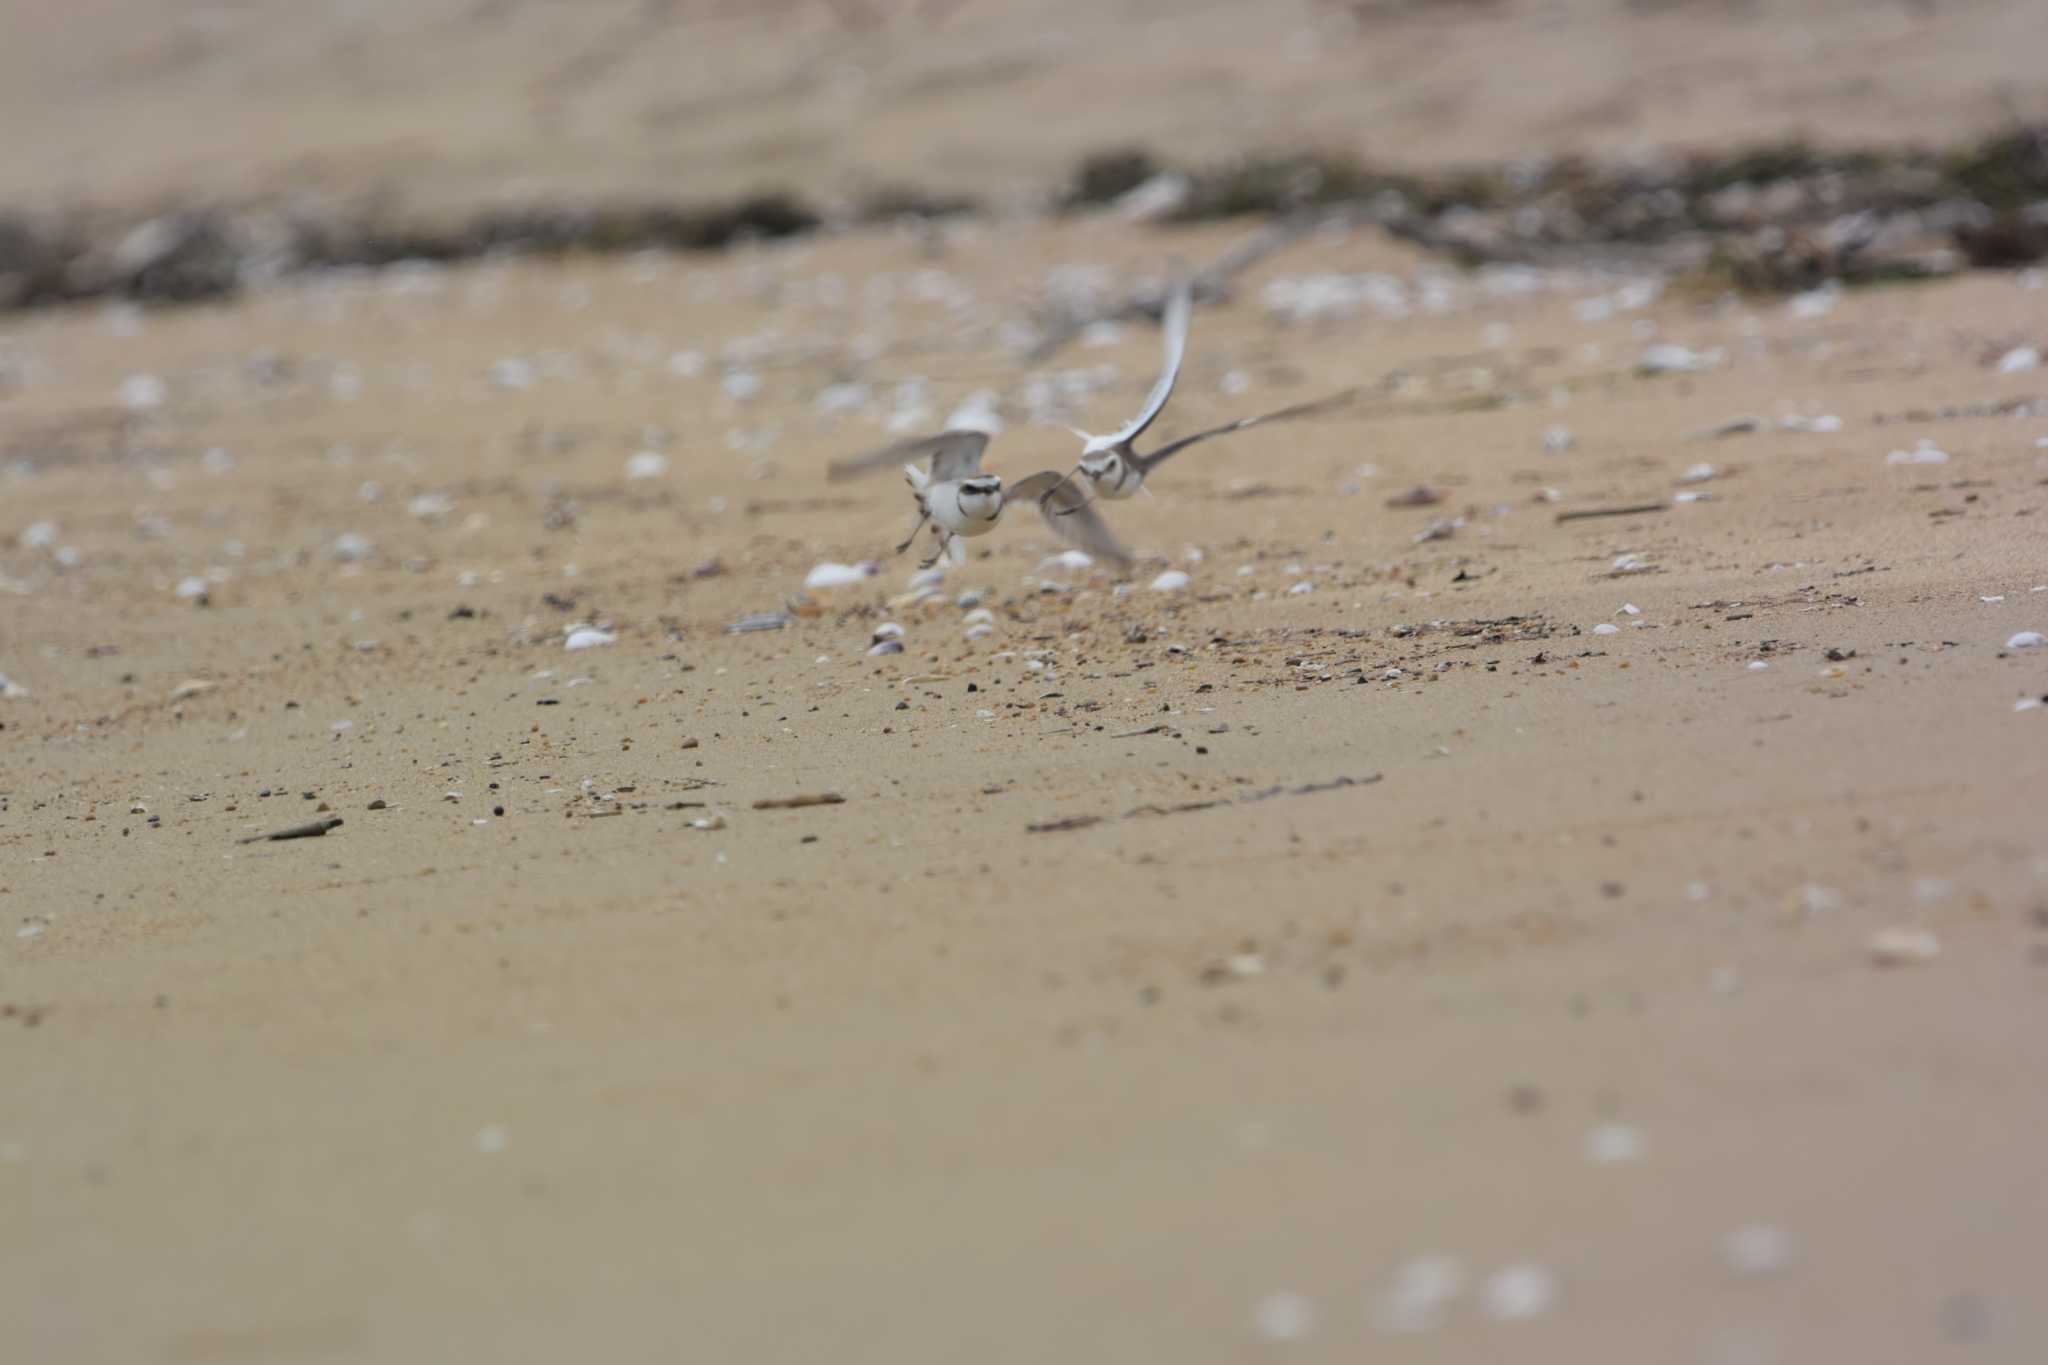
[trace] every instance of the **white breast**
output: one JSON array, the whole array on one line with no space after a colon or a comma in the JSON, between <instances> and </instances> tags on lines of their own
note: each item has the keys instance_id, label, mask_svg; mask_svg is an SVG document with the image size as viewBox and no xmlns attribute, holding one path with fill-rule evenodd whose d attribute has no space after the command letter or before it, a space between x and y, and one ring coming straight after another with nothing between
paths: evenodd
<instances>
[{"instance_id":1,"label":"white breast","mask_svg":"<svg viewBox=\"0 0 2048 1365\"><path fill-rule=\"evenodd\" d=\"M963 495L962 485L956 481L932 486L928 494L928 505L933 521L955 535L970 537L985 534L994 528L1001 511L1001 494L975 493Z\"/></svg>"},{"instance_id":2,"label":"white breast","mask_svg":"<svg viewBox=\"0 0 2048 1365\"><path fill-rule=\"evenodd\" d=\"M1082 461L1082 472L1089 478L1096 496L1105 500L1119 500L1135 495L1142 485L1143 475L1138 469L1119 455L1113 454L1102 461Z\"/></svg>"}]
</instances>

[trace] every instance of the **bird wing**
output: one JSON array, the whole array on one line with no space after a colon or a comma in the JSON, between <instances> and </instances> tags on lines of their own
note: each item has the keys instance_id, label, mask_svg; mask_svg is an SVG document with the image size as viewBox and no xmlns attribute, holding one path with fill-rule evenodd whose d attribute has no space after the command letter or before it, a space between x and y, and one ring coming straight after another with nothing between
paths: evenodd
<instances>
[{"instance_id":1,"label":"bird wing","mask_svg":"<svg viewBox=\"0 0 2048 1365\"><path fill-rule=\"evenodd\" d=\"M828 481L836 482L900 464L931 458L933 481L939 482L968 476L976 472L988 438L986 432L948 431L932 436L910 438L870 452L833 461L828 466Z\"/></svg>"},{"instance_id":2,"label":"bird wing","mask_svg":"<svg viewBox=\"0 0 2048 1365\"><path fill-rule=\"evenodd\" d=\"M1035 502L1045 522L1058 536L1091 555L1122 567L1132 564L1132 557L1095 510L1093 502L1082 488L1065 473L1048 470L1033 475L1009 487L1008 497L1014 500L1028 499Z\"/></svg>"},{"instance_id":3,"label":"bird wing","mask_svg":"<svg viewBox=\"0 0 2048 1365\"><path fill-rule=\"evenodd\" d=\"M1163 343L1163 364L1162 371L1149 393L1142 411L1110 437L1113 446L1125 446L1146 430L1156 418L1172 394L1183 362L1190 323L1192 295L1190 282L1184 274L1178 276L1170 288L1162 319Z\"/></svg>"},{"instance_id":4,"label":"bird wing","mask_svg":"<svg viewBox=\"0 0 2048 1365\"><path fill-rule=\"evenodd\" d=\"M942 483L971 477L979 472L982 458L990 437L986 432L967 430L953 430L942 434L934 448L931 470L934 482Z\"/></svg>"},{"instance_id":5,"label":"bird wing","mask_svg":"<svg viewBox=\"0 0 2048 1365\"><path fill-rule=\"evenodd\" d=\"M1243 430L1260 424L1309 416L1341 407L1353 401L1359 391L1354 388L1345 390L1329 397L1252 416L1183 437L1144 454L1133 453L1129 457L1144 475L1185 448L1210 438Z\"/></svg>"}]
</instances>

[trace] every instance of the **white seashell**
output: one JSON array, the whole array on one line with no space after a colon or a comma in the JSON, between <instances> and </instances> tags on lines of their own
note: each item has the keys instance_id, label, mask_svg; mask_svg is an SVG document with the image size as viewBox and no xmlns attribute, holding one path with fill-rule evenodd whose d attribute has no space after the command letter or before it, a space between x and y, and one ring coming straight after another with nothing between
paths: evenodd
<instances>
[{"instance_id":1,"label":"white seashell","mask_svg":"<svg viewBox=\"0 0 2048 1365\"><path fill-rule=\"evenodd\" d=\"M367 558L374 552L374 545L367 537L355 532L346 532L336 537L329 549L334 558L347 562L359 561Z\"/></svg>"},{"instance_id":2,"label":"white seashell","mask_svg":"<svg viewBox=\"0 0 2048 1365\"><path fill-rule=\"evenodd\" d=\"M1661 343L1647 348L1639 362L1639 368L1647 374L1698 372L1714 369L1722 363L1726 352L1718 348L1708 351L1698 351L1685 346L1671 343Z\"/></svg>"},{"instance_id":3,"label":"white seashell","mask_svg":"<svg viewBox=\"0 0 2048 1365\"><path fill-rule=\"evenodd\" d=\"M1541 1316L1553 1306L1558 1295L1558 1284L1555 1274L1542 1266L1524 1263L1505 1267L1488 1277L1482 1289L1482 1303L1488 1316L1500 1321L1523 1321Z\"/></svg>"},{"instance_id":4,"label":"white seashell","mask_svg":"<svg viewBox=\"0 0 2048 1365\"><path fill-rule=\"evenodd\" d=\"M652 451L642 451L631 456L625 463L624 473L627 480L644 480L662 477L669 471L670 463L665 455Z\"/></svg>"},{"instance_id":5,"label":"white seashell","mask_svg":"<svg viewBox=\"0 0 2048 1365\"><path fill-rule=\"evenodd\" d=\"M2042 361L2040 349L2030 345L2023 345L2009 350L1997 362L1996 369L1999 374L2013 374L2032 370L2039 367Z\"/></svg>"},{"instance_id":6,"label":"white seashell","mask_svg":"<svg viewBox=\"0 0 2048 1365\"><path fill-rule=\"evenodd\" d=\"M2048 644L2048 638L2038 631L2024 631L2013 634L2006 642L2005 647L2009 649L2038 648Z\"/></svg>"},{"instance_id":7,"label":"white seashell","mask_svg":"<svg viewBox=\"0 0 2048 1365\"><path fill-rule=\"evenodd\" d=\"M904 634L904 628L899 624L892 622L884 622L876 627L871 638L878 641L885 639L895 638L900 639Z\"/></svg>"},{"instance_id":8,"label":"white seashell","mask_svg":"<svg viewBox=\"0 0 2048 1365\"><path fill-rule=\"evenodd\" d=\"M1756 1223L1736 1228L1722 1237L1721 1246L1723 1258L1730 1268L1738 1274L1756 1276L1776 1273L1786 1268L1791 1261L1791 1241L1783 1229L1770 1224Z\"/></svg>"},{"instance_id":9,"label":"white seashell","mask_svg":"<svg viewBox=\"0 0 2048 1365\"><path fill-rule=\"evenodd\" d=\"M1465 1290L1467 1275L1464 1266L1456 1257L1439 1254L1426 1254L1409 1259L1396 1268L1385 1290L1377 1298L1372 1311L1373 1325L1382 1332L1407 1335L1430 1331L1442 1324L1449 1305Z\"/></svg>"},{"instance_id":10,"label":"white seashell","mask_svg":"<svg viewBox=\"0 0 2048 1365\"><path fill-rule=\"evenodd\" d=\"M1090 556L1080 551L1071 549L1047 557L1038 563L1037 570L1040 574L1051 570L1060 570L1072 572L1089 568L1094 562Z\"/></svg>"},{"instance_id":11,"label":"white seashell","mask_svg":"<svg viewBox=\"0 0 2048 1365\"><path fill-rule=\"evenodd\" d=\"M122 381L119 391L122 404L132 410L143 411L160 407L167 398L167 386L161 378L152 374L135 374Z\"/></svg>"},{"instance_id":12,"label":"white seashell","mask_svg":"<svg viewBox=\"0 0 2048 1365\"><path fill-rule=\"evenodd\" d=\"M1177 569L1169 569L1160 573L1149 585L1152 591L1175 591L1186 588L1191 580L1189 574Z\"/></svg>"},{"instance_id":13,"label":"white seashell","mask_svg":"<svg viewBox=\"0 0 2048 1365\"><path fill-rule=\"evenodd\" d=\"M1598 623L1592 629L1592 633L1598 635L1614 635L1619 633L1619 628L1611 623Z\"/></svg>"},{"instance_id":14,"label":"white seashell","mask_svg":"<svg viewBox=\"0 0 2048 1365\"><path fill-rule=\"evenodd\" d=\"M1949 461L1949 454L1935 446L1930 439L1922 438L1914 448L1909 450L1892 450L1887 456L1887 463L1897 465L1941 464Z\"/></svg>"},{"instance_id":15,"label":"white seashell","mask_svg":"<svg viewBox=\"0 0 2048 1365\"><path fill-rule=\"evenodd\" d=\"M1316 1314L1313 1302L1304 1295L1291 1291L1278 1291L1267 1295L1258 1302L1253 1311L1254 1326L1262 1339L1273 1342L1295 1342L1307 1339L1315 1330Z\"/></svg>"},{"instance_id":16,"label":"white seashell","mask_svg":"<svg viewBox=\"0 0 2048 1365\"><path fill-rule=\"evenodd\" d=\"M879 566L871 561L855 565L826 561L818 564L807 574L803 586L807 589L839 587L861 582L879 572Z\"/></svg>"},{"instance_id":17,"label":"white seashell","mask_svg":"<svg viewBox=\"0 0 2048 1365\"><path fill-rule=\"evenodd\" d=\"M1702 462L1690 466L1681 476L1679 482L1687 484L1699 483L1711 480L1717 477L1718 471L1714 464Z\"/></svg>"},{"instance_id":18,"label":"white seashell","mask_svg":"<svg viewBox=\"0 0 2048 1365\"><path fill-rule=\"evenodd\" d=\"M1930 961L1939 955L1940 945L1935 935L1930 931L1900 927L1879 930L1869 941L1868 950L1874 964L1881 966L1899 966Z\"/></svg>"},{"instance_id":19,"label":"white seashell","mask_svg":"<svg viewBox=\"0 0 2048 1365\"><path fill-rule=\"evenodd\" d=\"M176 587L175 594L178 598L188 600L201 598L207 595L210 586L206 578L197 575L184 578Z\"/></svg>"},{"instance_id":20,"label":"white seashell","mask_svg":"<svg viewBox=\"0 0 2048 1365\"><path fill-rule=\"evenodd\" d=\"M1587 1162L1597 1165L1608 1165L1632 1163L1642 1159L1647 1144L1640 1130L1624 1124L1605 1124L1590 1130L1584 1139L1584 1151Z\"/></svg>"},{"instance_id":21,"label":"white seashell","mask_svg":"<svg viewBox=\"0 0 2048 1365\"><path fill-rule=\"evenodd\" d=\"M994 632L994 626L987 622L979 622L968 627L964 633L969 640L987 637Z\"/></svg>"},{"instance_id":22,"label":"white seashell","mask_svg":"<svg viewBox=\"0 0 2048 1365\"><path fill-rule=\"evenodd\" d=\"M585 625L568 628L564 649L574 651L607 645L615 642L617 638L616 634Z\"/></svg>"},{"instance_id":23,"label":"white seashell","mask_svg":"<svg viewBox=\"0 0 2048 1365\"><path fill-rule=\"evenodd\" d=\"M900 640L892 638L883 638L875 641L866 652L868 656L877 656L895 654L901 654L904 650L904 646Z\"/></svg>"}]
</instances>

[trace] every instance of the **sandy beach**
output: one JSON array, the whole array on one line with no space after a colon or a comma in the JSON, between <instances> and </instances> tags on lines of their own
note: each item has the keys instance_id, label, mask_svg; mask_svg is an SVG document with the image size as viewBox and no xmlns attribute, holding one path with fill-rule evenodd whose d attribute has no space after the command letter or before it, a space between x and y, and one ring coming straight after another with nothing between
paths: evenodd
<instances>
[{"instance_id":1,"label":"sandy beach","mask_svg":"<svg viewBox=\"0 0 2048 1365\"><path fill-rule=\"evenodd\" d=\"M1195 447L1106 515L1140 560L1127 576L1085 564L1021 511L920 594L901 477L827 483L825 464L972 409L1001 417L987 465L1009 480L1074 459L1065 423L1101 431L1136 408L1158 367L1155 325L1105 323L1043 363L1022 356L1050 300L1105 297L1242 241L1247 221L1165 229L1086 215L863 229L709 255L512 260L295 277L216 305L146 311L115 302L0 316L0 1279L21 1361L1356 1361L2034 1362L2048 1346L2042 1301L2048 738L2048 475L2048 291L2038 270L1799 296L1729 296L1610 271L1461 270L1364 226L1320 232L1261 262L1201 309L1162 438L1342 391L1346 406ZM2016 55L1988 5L1946 28L1934 102ZM1485 40L1509 52L1532 16L1512 6ZM805 589L825 563L875 566L854 583ZM240 841L339 817L321 838ZM1471 127L1427 155L1487 144Z\"/></svg>"}]
</instances>

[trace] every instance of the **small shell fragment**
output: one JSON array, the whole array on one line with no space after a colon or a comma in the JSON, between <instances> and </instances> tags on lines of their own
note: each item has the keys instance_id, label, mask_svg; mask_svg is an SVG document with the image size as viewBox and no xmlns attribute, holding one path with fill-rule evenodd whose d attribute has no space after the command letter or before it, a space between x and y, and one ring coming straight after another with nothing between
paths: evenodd
<instances>
[{"instance_id":1,"label":"small shell fragment","mask_svg":"<svg viewBox=\"0 0 2048 1365\"><path fill-rule=\"evenodd\" d=\"M612 644L617 640L616 634L585 625L570 628L567 633L564 646L566 650L575 651Z\"/></svg>"},{"instance_id":2,"label":"small shell fragment","mask_svg":"<svg viewBox=\"0 0 2048 1365\"><path fill-rule=\"evenodd\" d=\"M871 561L858 564L849 564L827 561L818 564L809 571L803 583L805 589L831 588L859 583L879 572L879 566Z\"/></svg>"},{"instance_id":3,"label":"small shell fragment","mask_svg":"<svg viewBox=\"0 0 2048 1365\"><path fill-rule=\"evenodd\" d=\"M1558 1295L1558 1285L1556 1275L1545 1267L1529 1263L1506 1266L1487 1278L1482 1290L1482 1302L1487 1315L1499 1321L1523 1321L1542 1316L1553 1306Z\"/></svg>"},{"instance_id":4,"label":"small shell fragment","mask_svg":"<svg viewBox=\"0 0 2048 1365\"><path fill-rule=\"evenodd\" d=\"M1190 577L1186 572L1176 569L1169 569L1162 572L1152 580L1149 586L1154 591L1174 591L1186 588L1190 582Z\"/></svg>"},{"instance_id":5,"label":"small shell fragment","mask_svg":"<svg viewBox=\"0 0 2048 1365\"><path fill-rule=\"evenodd\" d=\"M2038 648L2048 644L2048 637L2037 631L2024 631L2013 634L2007 641L2004 648L2013 649Z\"/></svg>"},{"instance_id":6,"label":"small shell fragment","mask_svg":"<svg viewBox=\"0 0 2048 1365\"><path fill-rule=\"evenodd\" d=\"M1931 931L1902 927L1892 927L1880 931L1872 936L1867 946L1873 963L1881 967L1902 966L1931 961L1940 954L1939 940Z\"/></svg>"}]
</instances>

